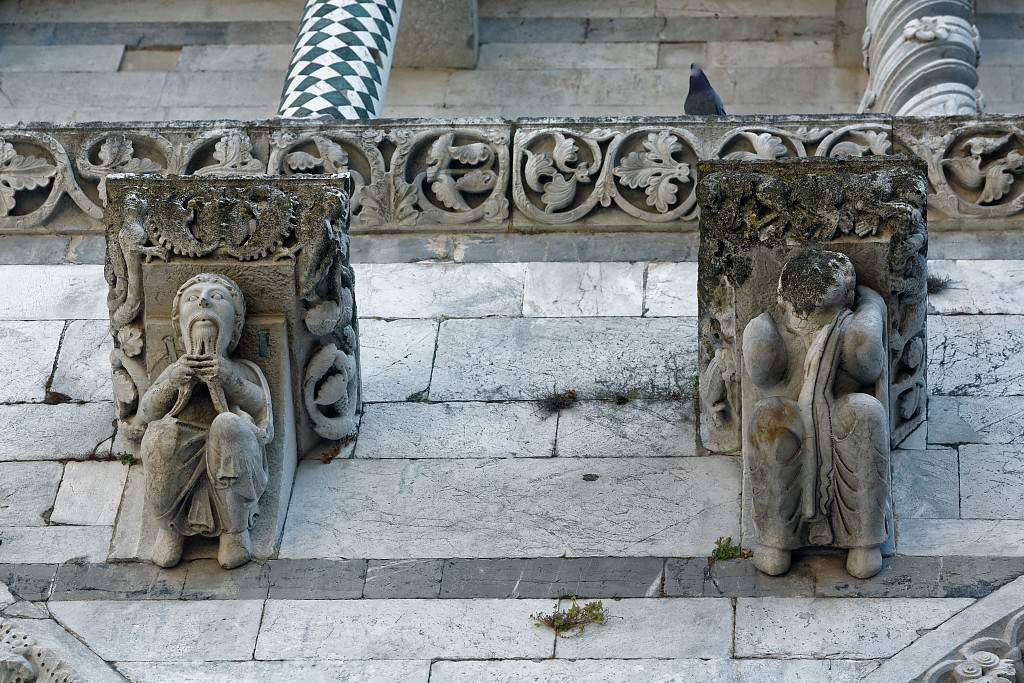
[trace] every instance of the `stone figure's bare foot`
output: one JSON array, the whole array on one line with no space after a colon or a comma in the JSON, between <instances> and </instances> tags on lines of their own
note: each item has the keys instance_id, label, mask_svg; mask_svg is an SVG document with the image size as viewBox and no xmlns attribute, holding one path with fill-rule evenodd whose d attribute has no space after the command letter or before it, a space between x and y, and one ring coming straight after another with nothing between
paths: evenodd
<instances>
[{"instance_id":1,"label":"stone figure's bare foot","mask_svg":"<svg viewBox=\"0 0 1024 683\"><path fill-rule=\"evenodd\" d=\"M224 569L232 569L245 564L251 560L250 537L248 530L240 533L221 533L219 540L218 561Z\"/></svg>"},{"instance_id":2,"label":"stone figure's bare foot","mask_svg":"<svg viewBox=\"0 0 1024 683\"><path fill-rule=\"evenodd\" d=\"M763 545L759 545L754 551L753 556L753 561L757 569L766 574L774 576L783 574L788 571L791 565L791 551Z\"/></svg>"},{"instance_id":3,"label":"stone figure's bare foot","mask_svg":"<svg viewBox=\"0 0 1024 683\"><path fill-rule=\"evenodd\" d=\"M178 564L182 556L184 536L174 531L165 529L159 529L154 546L152 559L155 564L162 567L171 567Z\"/></svg>"},{"instance_id":4,"label":"stone figure's bare foot","mask_svg":"<svg viewBox=\"0 0 1024 683\"><path fill-rule=\"evenodd\" d=\"M882 568L882 554L879 547L871 547L867 548L849 548L846 566L848 573L856 578L865 579L869 578L877 574Z\"/></svg>"}]
</instances>

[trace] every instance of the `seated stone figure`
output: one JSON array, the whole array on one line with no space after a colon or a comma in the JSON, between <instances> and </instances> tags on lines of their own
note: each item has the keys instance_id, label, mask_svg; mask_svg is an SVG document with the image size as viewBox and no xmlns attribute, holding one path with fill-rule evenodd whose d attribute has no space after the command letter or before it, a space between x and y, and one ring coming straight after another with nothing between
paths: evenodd
<instances>
[{"instance_id":1,"label":"seated stone figure","mask_svg":"<svg viewBox=\"0 0 1024 683\"><path fill-rule=\"evenodd\" d=\"M185 535L219 536L218 562L227 569L243 565L251 559L250 530L268 479L265 446L274 437L268 380L253 362L228 357L239 341L245 318L245 303L238 285L225 276L205 273L190 278L179 288L173 302L172 323L184 353L168 365L143 395L138 413L140 423L147 426L140 446L145 472L147 514L157 515L160 529L152 557L158 566L173 566L180 560Z\"/></svg>"},{"instance_id":2,"label":"seated stone figure","mask_svg":"<svg viewBox=\"0 0 1024 683\"><path fill-rule=\"evenodd\" d=\"M848 549L847 570L857 578L874 576L882 567L881 547L890 535L889 494L889 435L887 409L886 304L879 294L867 287L857 286L854 266L844 254L811 249L787 261L778 280L778 306L749 321L743 333L744 392L752 392L744 439L753 492L753 514L759 542L753 560L760 571L773 575L784 573L790 566L791 550L806 545L830 545Z\"/></svg>"}]
</instances>

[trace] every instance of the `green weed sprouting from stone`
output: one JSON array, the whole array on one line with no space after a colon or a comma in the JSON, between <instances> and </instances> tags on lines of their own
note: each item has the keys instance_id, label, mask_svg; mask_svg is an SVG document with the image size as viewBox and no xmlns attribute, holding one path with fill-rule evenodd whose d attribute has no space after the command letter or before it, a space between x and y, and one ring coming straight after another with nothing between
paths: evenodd
<instances>
[{"instance_id":1,"label":"green weed sprouting from stone","mask_svg":"<svg viewBox=\"0 0 1024 683\"><path fill-rule=\"evenodd\" d=\"M927 275L927 294L937 294L949 288L952 281L948 275L932 274Z\"/></svg>"},{"instance_id":2,"label":"green weed sprouting from stone","mask_svg":"<svg viewBox=\"0 0 1024 683\"><path fill-rule=\"evenodd\" d=\"M557 413L561 410L571 408L578 400L576 389L570 389L560 392L553 388L552 392L545 396L541 401L541 406L547 412L551 414Z\"/></svg>"},{"instance_id":3,"label":"green weed sprouting from stone","mask_svg":"<svg viewBox=\"0 0 1024 683\"><path fill-rule=\"evenodd\" d=\"M736 559L745 559L753 556L751 551L733 543L731 535L727 537L719 537L715 543L715 547L709 559L711 564L717 561L722 561Z\"/></svg>"},{"instance_id":4,"label":"green weed sprouting from stone","mask_svg":"<svg viewBox=\"0 0 1024 683\"><path fill-rule=\"evenodd\" d=\"M122 465L129 466L136 464L137 460L132 454L127 452L119 453L119 459Z\"/></svg>"},{"instance_id":5,"label":"green weed sprouting from stone","mask_svg":"<svg viewBox=\"0 0 1024 683\"><path fill-rule=\"evenodd\" d=\"M565 610L558 610L557 605L552 613L541 613L530 615L537 625L547 626L559 634L573 633L580 634L588 624L604 624L607 620L602 601L591 601L580 605L575 597L571 597L571 606Z\"/></svg>"}]
</instances>

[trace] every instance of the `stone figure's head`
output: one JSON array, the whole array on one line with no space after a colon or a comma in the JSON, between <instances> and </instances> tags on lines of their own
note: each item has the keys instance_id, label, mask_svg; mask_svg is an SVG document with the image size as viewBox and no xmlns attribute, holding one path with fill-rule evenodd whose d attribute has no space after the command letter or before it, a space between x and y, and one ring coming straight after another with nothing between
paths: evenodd
<instances>
[{"instance_id":1,"label":"stone figure's head","mask_svg":"<svg viewBox=\"0 0 1024 683\"><path fill-rule=\"evenodd\" d=\"M190 278L177 290L172 306L172 323L178 334L187 355L217 355L226 357L235 347L239 341L245 317L245 303L240 289L234 281L224 275L203 273Z\"/></svg>"},{"instance_id":2,"label":"stone figure's head","mask_svg":"<svg viewBox=\"0 0 1024 683\"><path fill-rule=\"evenodd\" d=\"M783 267L778 284L778 302L788 318L800 320L834 316L841 309L852 307L856 289L856 273L850 259L842 253L812 249L808 249L790 259Z\"/></svg>"}]
</instances>

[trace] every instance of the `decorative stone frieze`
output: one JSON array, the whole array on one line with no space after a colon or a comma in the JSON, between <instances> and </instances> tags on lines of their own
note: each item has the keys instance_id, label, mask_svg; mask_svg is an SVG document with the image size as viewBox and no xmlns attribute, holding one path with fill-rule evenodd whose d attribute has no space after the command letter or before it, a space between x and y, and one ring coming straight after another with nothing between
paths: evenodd
<instances>
[{"instance_id":1,"label":"decorative stone frieze","mask_svg":"<svg viewBox=\"0 0 1024 683\"><path fill-rule=\"evenodd\" d=\"M889 499L889 453L924 420L926 404L926 185L922 166L905 158L805 160L761 162L702 162L698 198L702 211L698 285L700 438L710 451L743 454L758 539L755 562L764 573L778 574L788 570L790 550L807 545L831 545L850 549L847 566L852 575L865 578L881 569L881 551L892 538L892 514Z\"/></svg>"},{"instance_id":2,"label":"decorative stone frieze","mask_svg":"<svg viewBox=\"0 0 1024 683\"><path fill-rule=\"evenodd\" d=\"M106 178L114 173L212 177L268 174L277 176L346 173L352 178L352 233L543 231L606 231L651 232L696 230L699 211L694 194L698 161L713 159L762 160L808 157L860 157L911 152L929 161L933 229L1024 228L1023 129L1020 117L997 116L918 119L874 116L792 116L731 117L719 120L652 118L478 120L378 121L346 124L317 121L212 122L156 124L21 125L0 131L0 233L97 232L107 200Z\"/></svg>"},{"instance_id":3,"label":"decorative stone frieze","mask_svg":"<svg viewBox=\"0 0 1024 683\"><path fill-rule=\"evenodd\" d=\"M859 111L889 112L900 116L974 115L983 110L981 93L976 90L978 82L977 66L980 58L980 37L973 23L973 0L867 0L867 21L862 46L864 65L870 76Z\"/></svg>"},{"instance_id":4,"label":"decorative stone frieze","mask_svg":"<svg viewBox=\"0 0 1024 683\"><path fill-rule=\"evenodd\" d=\"M85 679L63 660L58 652L42 646L28 633L9 620L0 618L0 681L10 681L18 683L87 683Z\"/></svg>"},{"instance_id":5,"label":"decorative stone frieze","mask_svg":"<svg viewBox=\"0 0 1024 683\"><path fill-rule=\"evenodd\" d=\"M220 563L228 569L273 552L281 530L298 456L332 457L355 439L361 409L357 326L353 272L348 263L349 203L345 176L286 178L227 176L218 172L208 177L190 179L116 175L108 176L107 259L113 382L119 429L115 451L141 455L146 477L145 520L119 520L119 524L143 524L141 557L169 567L180 560L184 538L195 535L220 536ZM246 165L244 150L228 139L216 152L219 165Z\"/></svg>"},{"instance_id":6,"label":"decorative stone frieze","mask_svg":"<svg viewBox=\"0 0 1024 683\"><path fill-rule=\"evenodd\" d=\"M1007 618L1001 632L988 636L982 635L963 644L945 660L937 663L917 680L921 683L959 683L970 681L985 683L1012 683L1019 680L1018 672L1024 669L1024 659L1021 654L1024 649L1024 610L1019 610Z\"/></svg>"}]
</instances>

